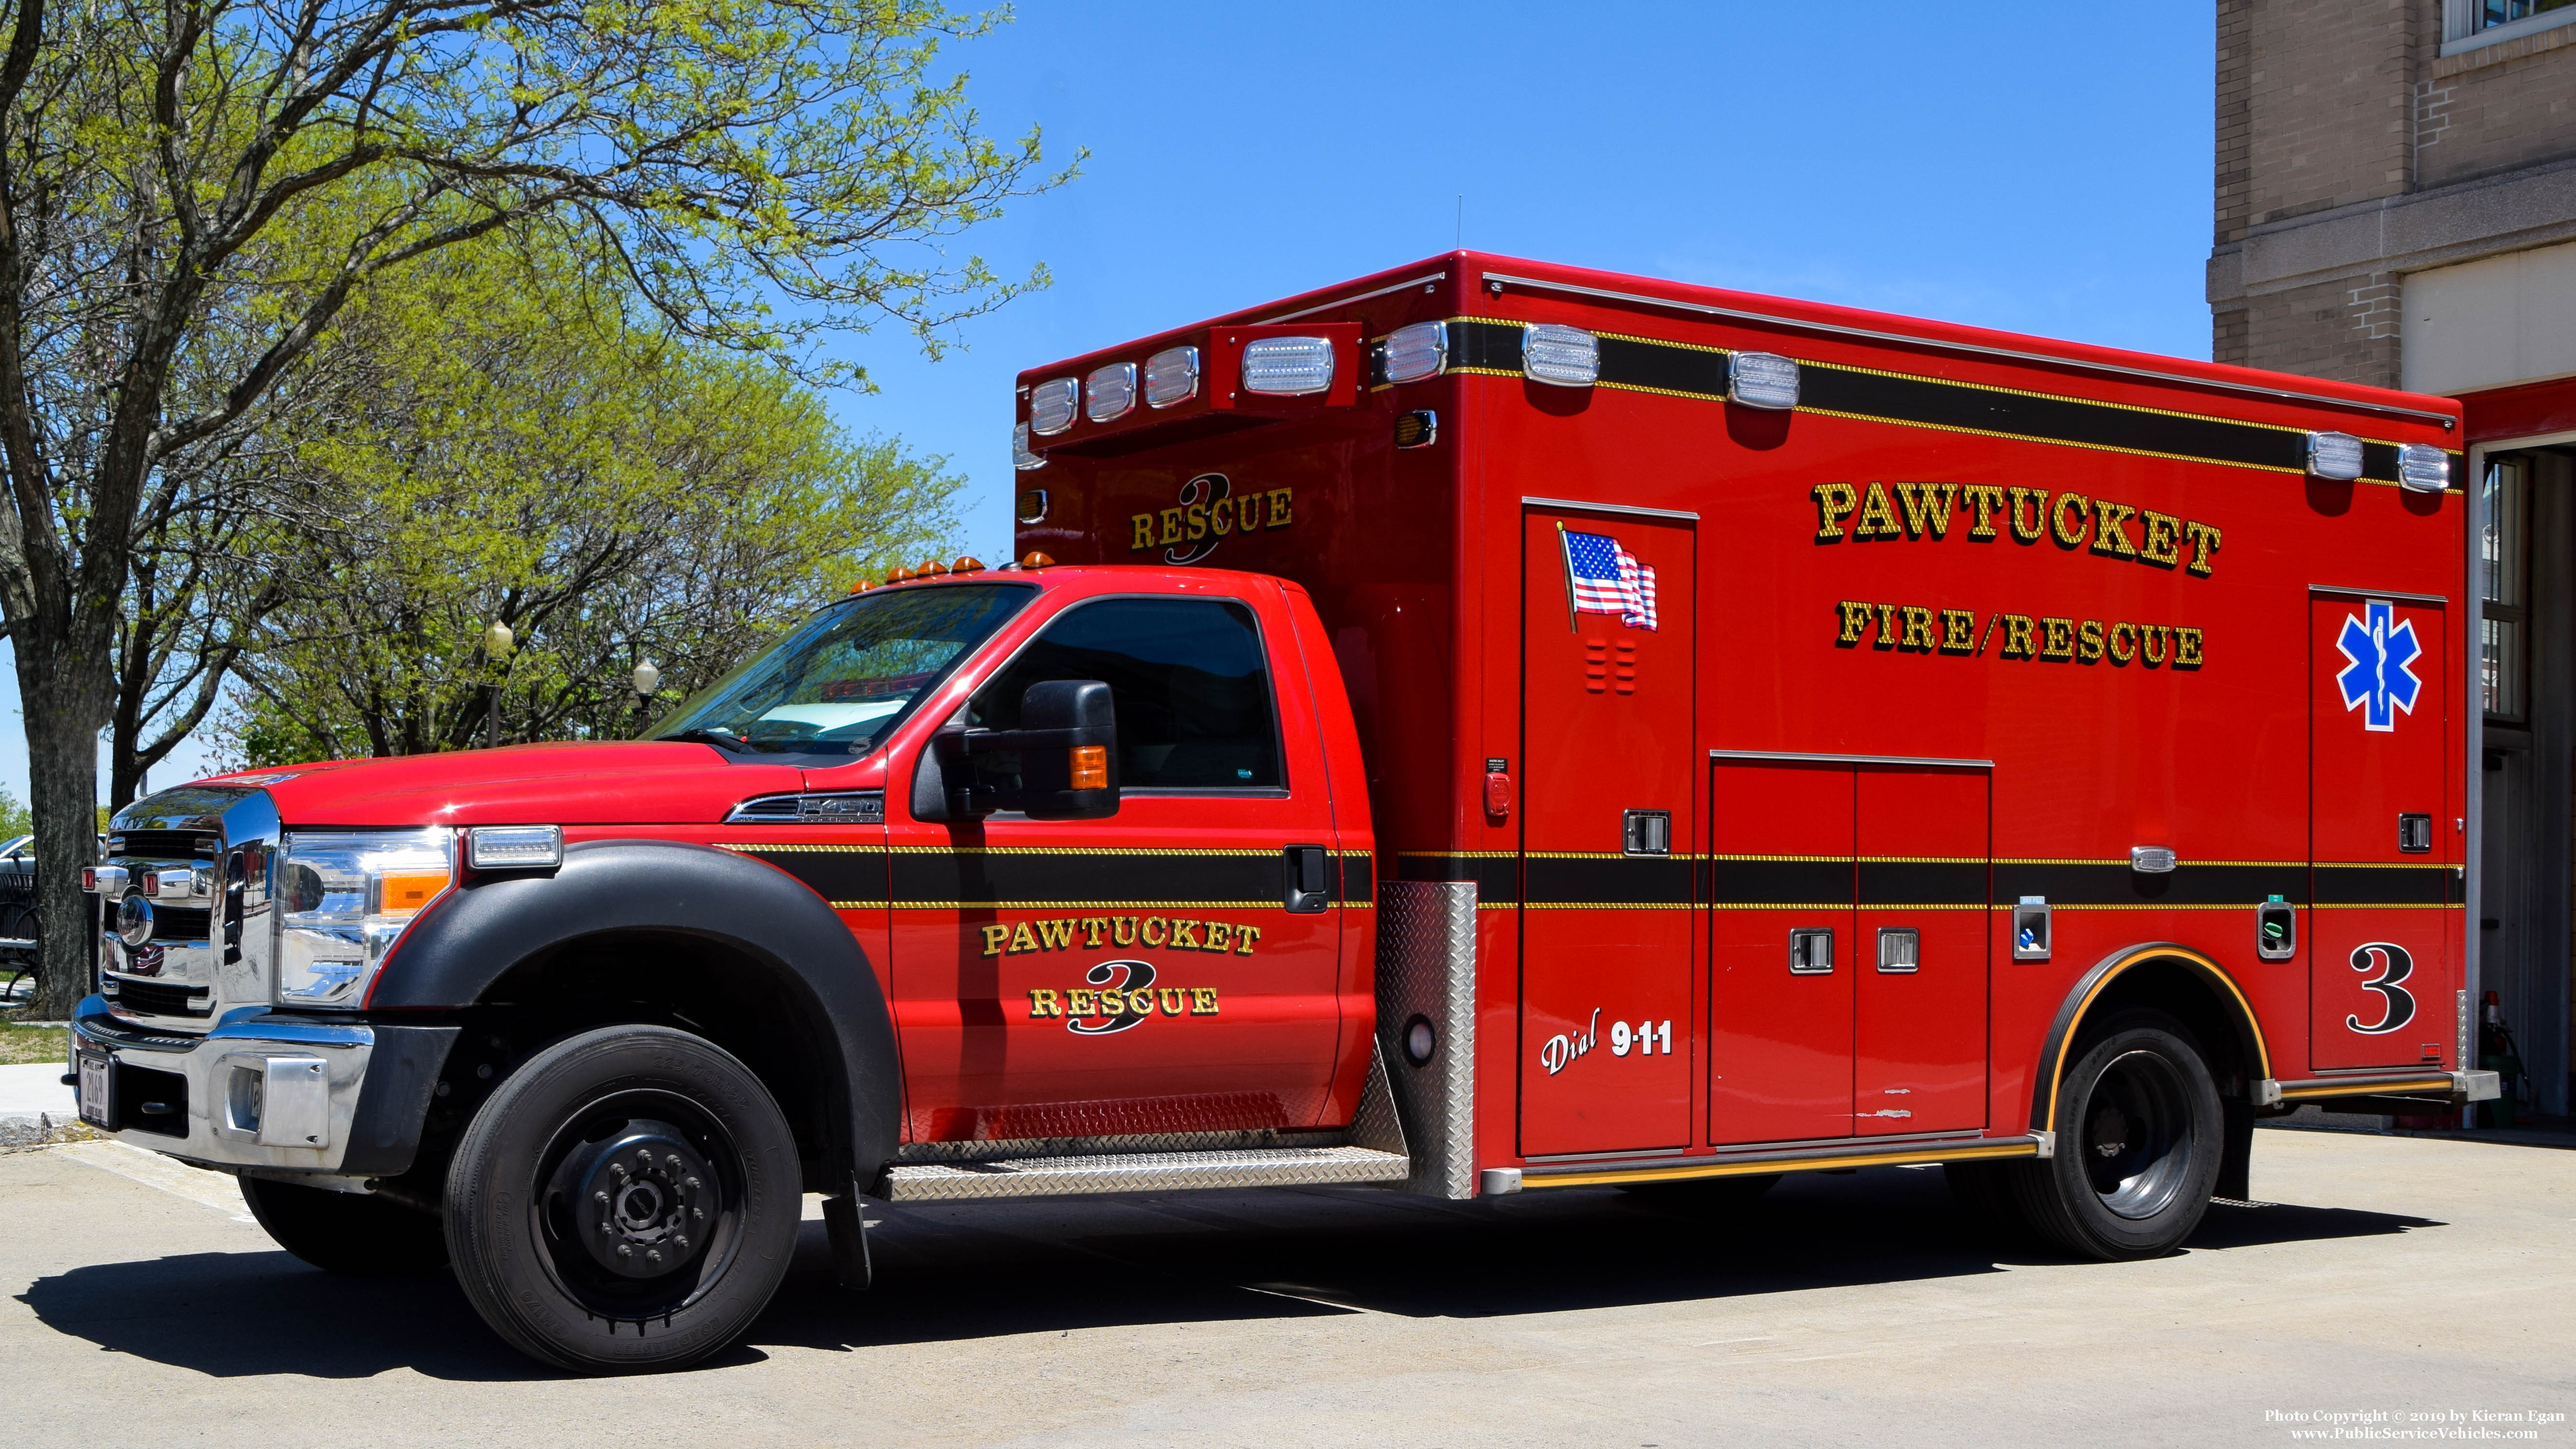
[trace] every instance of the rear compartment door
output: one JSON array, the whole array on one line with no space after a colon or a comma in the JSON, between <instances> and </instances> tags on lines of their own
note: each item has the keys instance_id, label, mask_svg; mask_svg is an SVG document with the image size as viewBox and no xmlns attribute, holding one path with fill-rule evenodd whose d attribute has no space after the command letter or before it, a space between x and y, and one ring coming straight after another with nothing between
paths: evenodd
<instances>
[{"instance_id":1,"label":"rear compartment door","mask_svg":"<svg viewBox=\"0 0 2576 1449\"><path fill-rule=\"evenodd\" d=\"M1694 918L1689 843L1697 838L1692 760L1694 526L1688 517L1529 509L1524 522L1520 1139L1526 1157L1679 1148L1690 1142L1693 1052Z\"/></svg>"},{"instance_id":2,"label":"rear compartment door","mask_svg":"<svg viewBox=\"0 0 2576 1449\"><path fill-rule=\"evenodd\" d=\"M1989 846L1989 774L1984 768L1865 764L1856 771L1859 904L1855 945L1854 1118L1859 1135L1885 1135L1982 1127L1986 1120L1990 873Z\"/></svg>"},{"instance_id":3,"label":"rear compartment door","mask_svg":"<svg viewBox=\"0 0 2576 1449\"><path fill-rule=\"evenodd\" d=\"M1855 771L1848 762L1719 756L1711 767L1708 881L1711 957L1708 1072L1710 1139L1725 1144L1838 1138L1852 1134L1855 975L1863 969L1855 939Z\"/></svg>"},{"instance_id":4,"label":"rear compartment door","mask_svg":"<svg viewBox=\"0 0 2576 1449\"><path fill-rule=\"evenodd\" d=\"M2443 601L2320 589L2311 593L2311 837L2313 910L2310 914L2311 1067L2319 1069L2401 1066L2438 1061L2455 1031L2453 993L2458 977L2445 913L2461 898L2455 876L2462 846L2444 770L2452 702L2445 694L2445 607Z\"/></svg>"}]
</instances>

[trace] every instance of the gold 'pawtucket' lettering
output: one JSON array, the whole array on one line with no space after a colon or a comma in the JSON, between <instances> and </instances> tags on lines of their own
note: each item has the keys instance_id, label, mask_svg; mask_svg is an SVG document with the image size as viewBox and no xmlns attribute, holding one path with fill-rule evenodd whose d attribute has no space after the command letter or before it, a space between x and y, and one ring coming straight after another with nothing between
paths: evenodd
<instances>
[{"instance_id":1,"label":"gold 'pawtucket' lettering","mask_svg":"<svg viewBox=\"0 0 2576 1449\"><path fill-rule=\"evenodd\" d=\"M1817 509L1817 544L1857 540L1946 540L1957 515L1967 514L1963 536L1971 542L1990 543L2003 536L1997 516L2008 521L2012 539L2027 546L2048 539L2068 550L2086 549L2095 556L2210 576L2224 534L2214 525L2075 491L1994 484L1910 481L1897 483L1833 481L1812 485L1809 493ZM1148 538L1151 531L1140 521L1137 537Z\"/></svg>"},{"instance_id":2,"label":"gold 'pawtucket' lettering","mask_svg":"<svg viewBox=\"0 0 2576 1449\"><path fill-rule=\"evenodd\" d=\"M1264 931L1253 924L1157 916L1118 916L1114 917L1044 918L1014 923L992 923L977 927L984 957L1102 947L1105 932L1110 943L1122 948L1137 945L1220 954L1252 955Z\"/></svg>"}]
</instances>

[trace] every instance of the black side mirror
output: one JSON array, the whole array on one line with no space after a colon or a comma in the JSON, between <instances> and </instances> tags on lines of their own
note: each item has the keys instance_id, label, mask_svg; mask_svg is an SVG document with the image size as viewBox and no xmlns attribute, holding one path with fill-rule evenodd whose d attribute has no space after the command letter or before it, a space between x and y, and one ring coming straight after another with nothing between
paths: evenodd
<instances>
[{"instance_id":1,"label":"black side mirror","mask_svg":"<svg viewBox=\"0 0 2576 1449\"><path fill-rule=\"evenodd\" d=\"M1033 684L1022 697L1021 728L1004 731L945 729L934 736L916 778L914 813L922 819L971 819L1003 809L1049 820L1105 818L1117 812L1120 792L1114 702L1110 687L1101 681L1056 681ZM1019 756L1020 789L1002 790L974 784L971 758L1005 753ZM926 786L934 786L941 797L936 815L926 810Z\"/></svg>"}]
</instances>

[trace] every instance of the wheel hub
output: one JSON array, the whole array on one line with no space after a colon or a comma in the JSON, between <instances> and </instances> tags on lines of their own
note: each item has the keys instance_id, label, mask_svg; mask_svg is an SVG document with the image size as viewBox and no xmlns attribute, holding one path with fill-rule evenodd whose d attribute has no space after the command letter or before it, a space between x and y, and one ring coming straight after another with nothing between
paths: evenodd
<instances>
[{"instance_id":1,"label":"wheel hub","mask_svg":"<svg viewBox=\"0 0 2576 1449\"><path fill-rule=\"evenodd\" d=\"M657 1278L684 1266L702 1247L716 1200L713 1171L679 1130L661 1121L636 1120L601 1142L587 1145L574 1155L565 1178L572 1186L578 1239L594 1262L620 1276L639 1279Z\"/></svg>"}]
</instances>

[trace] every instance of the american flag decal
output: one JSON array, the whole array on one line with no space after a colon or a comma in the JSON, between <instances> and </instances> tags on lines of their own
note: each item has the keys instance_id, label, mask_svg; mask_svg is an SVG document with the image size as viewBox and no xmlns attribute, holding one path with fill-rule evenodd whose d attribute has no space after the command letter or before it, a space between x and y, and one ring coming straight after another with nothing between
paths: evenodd
<instances>
[{"instance_id":1,"label":"american flag decal","mask_svg":"<svg viewBox=\"0 0 2576 1449\"><path fill-rule=\"evenodd\" d=\"M1566 559L1571 604L1574 612L1618 615L1625 626L1652 631L1657 629L1656 570L1642 564L1614 538L1559 528Z\"/></svg>"}]
</instances>

